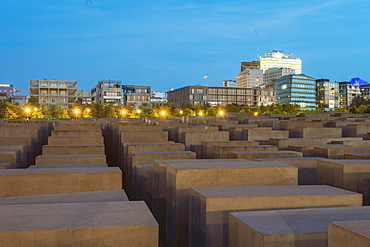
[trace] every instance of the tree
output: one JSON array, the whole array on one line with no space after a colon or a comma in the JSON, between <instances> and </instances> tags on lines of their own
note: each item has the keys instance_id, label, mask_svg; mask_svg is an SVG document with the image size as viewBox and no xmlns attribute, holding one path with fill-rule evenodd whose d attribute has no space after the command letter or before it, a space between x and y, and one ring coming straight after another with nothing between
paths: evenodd
<instances>
[{"instance_id":1,"label":"tree","mask_svg":"<svg viewBox=\"0 0 370 247\"><path fill-rule=\"evenodd\" d=\"M349 107L349 112L354 113L358 113L357 107L358 108L363 105L368 105L370 104L370 100L363 97L359 95L356 95L352 100ZM365 110L365 108L363 107L361 107L361 111Z\"/></svg>"}]
</instances>

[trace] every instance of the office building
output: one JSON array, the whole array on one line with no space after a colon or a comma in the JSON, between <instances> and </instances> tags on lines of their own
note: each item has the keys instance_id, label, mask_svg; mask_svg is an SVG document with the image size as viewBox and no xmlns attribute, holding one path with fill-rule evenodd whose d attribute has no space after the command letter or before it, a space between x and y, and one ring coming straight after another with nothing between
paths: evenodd
<instances>
[{"instance_id":1,"label":"office building","mask_svg":"<svg viewBox=\"0 0 370 247\"><path fill-rule=\"evenodd\" d=\"M274 103L275 97L275 90L272 88L248 88L228 87L194 86L187 86L167 92L168 102L174 104L178 107L185 102L192 104L196 104L225 105L231 104L244 105L253 105L255 106L266 105Z\"/></svg>"},{"instance_id":2,"label":"office building","mask_svg":"<svg viewBox=\"0 0 370 247\"><path fill-rule=\"evenodd\" d=\"M286 75L295 74L295 70L290 68L278 67L274 67L266 70L263 75L263 82L265 83L276 82L276 80Z\"/></svg>"},{"instance_id":3,"label":"office building","mask_svg":"<svg viewBox=\"0 0 370 247\"><path fill-rule=\"evenodd\" d=\"M29 82L30 96L35 96L38 100L38 104L47 106L51 105L58 105L62 107L67 107L77 101L77 95L78 81L73 81L63 80L31 79Z\"/></svg>"},{"instance_id":4,"label":"office building","mask_svg":"<svg viewBox=\"0 0 370 247\"><path fill-rule=\"evenodd\" d=\"M91 101L95 103L105 103L120 104L121 102L122 95L121 88L121 81L103 80L102 81L98 81L98 84L91 89Z\"/></svg>"},{"instance_id":5,"label":"office building","mask_svg":"<svg viewBox=\"0 0 370 247\"><path fill-rule=\"evenodd\" d=\"M293 74L291 75L287 75L279 78L275 84L276 94L276 102L280 104L285 103L297 104L301 107L307 109L316 109L316 82L314 78L307 76L303 74Z\"/></svg>"},{"instance_id":6,"label":"office building","mask_svg":"<svg viewBox=\"0 0 370 247\"><path fill-rule=\"evenodd\" d=\"M326 111L331 110L338 108L339 102L339 83L335 82L330 82L329 79L317 79L316 82L316 97L317 101L316 104L316 108L319 109Z\"/></svg>"},{"instance_id":7,"label":"office building","mask_svg":"<svg viewBox=\"0 0 370 247\"><path fill-rule=\"evenodd\" d=\"M126 85L122 85L122 96L123 94L122 103L125 104L134 104L138 106L142 104L150 104L151 102L151 87L149 86L142 86Z\"/></svg>"},{"instance_id":8,"label":"office building","mask_svg":"<svg viewBox=\"0 0 370 247\"><path fill-rule=\"evenodd\" d=\"M251 68L246 68L246 69L239 73L238 72L238 76L236 79L236 86L239 87L255 87L263 83L263 72L260 68L256 67L249 67Z\"/></svg>"},{"instance_id":9,"label":"office building","mask_svg":"<svg viewBox=\"0 0 370 247\"><path fill-rule=\"evenodd\" d=\"M296 74L301 74L302 72L302 62L301 58L294 58L292 53L283 53L283 51L279 51L275 50L272 52L268 52L264 53L264 56L260 56L260 69L261 69L265 72L267 69L276 67L280 67L294 69Z\"/></svg>"},{"instance_id":10,"label":"office building","mask_svg":"<svg viewBox=\"0 0 370 247\"><path fill-rule=\"evenodd\" d=\"M236 80L223 80L223 87L236 87Z\"/></svg>"},{"instance_id":11,"label":"office building","mask_svg":"<svg viewBox=\"0 0 370 247\"><path fill-rule=\"evenodd\" d=\"M241 70L239 71L243 71L248 68L253 67L260 67L260 61L254 61L248 62L242 61L241 64Z\"/></svg>"}]
</instances>

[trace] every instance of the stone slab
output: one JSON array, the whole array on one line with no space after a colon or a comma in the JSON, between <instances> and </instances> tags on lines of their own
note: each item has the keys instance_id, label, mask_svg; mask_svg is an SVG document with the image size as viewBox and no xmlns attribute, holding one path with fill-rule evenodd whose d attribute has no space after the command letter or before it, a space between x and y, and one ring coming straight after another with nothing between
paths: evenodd
<instances>
[{"instance_id":1,"label":"stone slab","mask_svg":"<svg viewBox=\"0 0 370 247\"><path fill-rule=\"evenodd\" d=\"M301 152L289 151L256 151L254 152L230 152L229 157L231 159L245 159L252 160L262 158L288 158L299 157L303 157L302 153Z\"/></svg>"},{"instance_id":2,"label":"stone slab","mask_svg":"<svg viewBox=\"0 0 370 247\"><path fill-rule=\"evenodd\" d=\"M324 159L325 158L313 157L300 157L296 158L269 158L253 159L256 161L270 161L279 162L291 165L298 167L298 185L316 185L317 183L317 170L318 160Z\"/></svg>"},{"instance_id":3,"label":"stone slab","mask_svg":"<svg viewBox=\"0 0 370 247\"><path fill-rule=\"evenodd\" d=\"M153 165L155 159L196 159L196 153L189 151L169 151L167 152L149 152L131 153L131 164L129 164L127 172L128 174L128 183L130 184L128 188L125 187L126 191L128 191L129 196L131 200L136 199L135 196L137 194L136 190L135 169L136 165Z\"/></svg>"},{"instance_id":4,"label":"stone slab","mask_svg":"<svg viewBox=\"0 0 370 247\"><path fill-rule=\"evenodd\" d=\"M347 207L362 206L362 195L360 194L329 186L321 185L310 185L306 186L259 186L203 187L190 187L189 198L189 246L210 246L215 247L228 246L228 213L238 211L254 211L284 209L303 208L340 207Z\"/></svg>"},{"instance_id":5,"label":"stone slab","mask_svg":"<svg viewBox=\"0 0 370 247\"><path fill-rule=\"evenodd\" d=\"M248 163L252 162L242 159L239 160L237 159L232 160L224 159L168 159L160 160L158 159L153 161L153 170L152 207L152 211L154 216L159 223L160 227L160 239L165 239L166 231L166 172L168 163L174 164L172 163L193 164L203 164L204 162L213 163L218 162L227 164L233 162Z\"/></svg>"},{"instance_id":6,"label":"stone slab","mask_svg":"<svg viewBox=\"0 0 370 247\"><path fill-rule=\"evenodd\" d=\"M40 204L63 203L71 203L94 202L99 202L122 201L129 201L127 196L124 190L106 190L104 191L77 192L73 193L52 194L44 195L23 196L11 197L4 197L0 198L0 205L5 205L28 204Z\"/></svg>"},{"instance_id":7,"label":"stone slab","mask_svg":"<svg viewBox=\"0 0 370 247\"><path fill-rule=\"evenodd\" d=\"M348 153L370 153L370 147L315 147L314 150L314 155L318 157L320 157L332 159L343 159L345 154Z\"/></svg>"},{"instance_id":8,"label":"stone slab","mask_svg":"<svg viewBox=\"0 0 370 247\"><path fill-rule=\"evenodd\" d=\"M20 160L19 167L15 167L18 168L25 168L29 165L27 164L28 154L28 149L26 145L0 145L0 150L19 150L19 158Z\"/></svg>"},{"instance_id":9,"label":"stone slab","mask_svg":"<svg viewBox=\"0 0 370 247\"><path fill-rule=\"evenodd\" d=\"M338 208L327 208L305 209L261 211L249 212L234 212L229 214L229 247L254 246L274 247L277 246L295 246L310 247L308 246L323 247L328 245L328 224L333 221L343 221L366 220L370 220L370 207L340 207Z\"/></svg>"},{"instance_id":10,"label":"stone slab","mask_svg":"<svg viewBox=\"0 0 370 247\"><path fill-rule=\"evenodd\" d=\"M288 150L289 145L290 146L303 145L325 145L328 143L327 142L326 138L270 138L269 142L272 145L278 146L279 150Z\"/></svg>"},{"instance_id":11,"label":"stone slab","mask_svg":"<svg viewBox=\"0 0 370 247\"><path fill-rule=\"evenodd\" d=\"M107 167L109 166L105 163L101 163L99 164L70 164L52 165L32 165L27 168L28 169L45 169L62 168L81 168L98 167Z\"/></svg>"},{"instance_id":12,"label":"stone slab","mask_svg":"<svg viewBox=\"0 0 370 247\"><path fill-rule=\"evenodd\" d=\"M278 151L278 149L276 146L268 145L216 145L214 146L213 147L213 154L212 158L215 159L229 159L230 157L229 153L234 152L247 152L268 151Z\"/></svg>"},{"instance_id":13,"label":"stone slab","mask_svg":"<svg viewBox=\"0 0 370 247\"><path fill-rule=\"evenodd\" d=\"M342 141L335 140L337 141L331 141L332 144L336 144L347 145L354 147L370 147L370 140L355 140L357 141L351 140L346 140L348 141L340 140ZM361 137L360 139L362 139Z\"/></svg>"},{"instance_id":14,"label":"stone slab","mask_svg":"<svg viewBox=\"0 0 370 247\"><path fill-rule=\"evenodd\" d=\"M83 192L91 191L112 190L122 189L122 174L119 168L115 167L92 167L90 168L65 168L43 169L4 169L0 170L0 197L23 196L64 193Z\"/></svg>"},{"instance_id":15,"label":"stone slab","mask_svg":"<svg viewBox=\"0 0 370 247\"><path fill-rule=\"evenodd\" d=\"M342 137L342 128L338 128L326 127L323 128L319 127L320 128L314 127L296 127L295 130L295 138L338 138Z\"/></svg>"},{"instance_id":16,"label":"stone slab","mask_svg":"<svg viewBox=\"0 0 370 247\"><path fill-rule=\"evenodd\" d=\"M337 221L329 223L328 232L328 247L336 247L359 246L370 246L370 220L360 220L356 221Z\"/></svg>"},{"instance_id":17,"label":"stone slab","mask_svg":"<svg viewBox=\"0 0 370 247\"><path fill-rule=\"evenodd\" d=\"M259 143L255 141L201 141L201 153L200 158L207 159L211 159L213 155L213 147L217 145L258 145Z\"/></svg>"},{"instance_id":18,"label":"stone slab","mask_svg":"<svg viewBox=\"0 0 370 247\"><path fill-rule=\"evenodd\" d=\"M344 155L344 159L370 159L370 153L347 153Z\"/></svg>"},{"instance_id":19,"label":"stone slab","mask_svg":"<svg viewBox=\"0 0 370 247\"><path fill-rule=\"evenodd\" d=\"M245 140L251 141L260 140L268 140L271 138L289 138L289 131L281 130L267 130L260 127L261 128L257 128L245 129L242 131L243 135L245 135Z\"/></svg>"},{"instance_id":20,"label":"stone slab","mask_svg":"<svg viewBox=\"0 0 370 247\"><path fill-rule=\"evenodd\" d=\"M359 159L351 160L339 160L323 159L318 161L317 174L317 184L325 184L345 189L363 194L364 198L364 205L370 205L370 160L357 160Z\"/></svg>"},{"instance_id":21,"label":"stone slab","mask_svg":"<svg viewBox=\"0 0 370 247\"><path fill-rule=\"evenodd\" d=\"M0 163L0 169L11 169L12 167L12 163Z\"/></svg>"},{"instance_id":22,"label":"stone slab","mask_svg":"<svg viewBox=\"0 0 370 247\"><path fill-rule=\"evenodd\" d=\"M42 148L42 155L78 155L101 154L105 154L105 149L104 145L44 145Z\"/></svg>"},{"instance_id":23,"label":"stone slab","mask_svg":"<svg viewBox=\"0 0 370 247\"><path fill-rule=\"evenodd\" d=\"M92 137L88 136L78 137L67 136L69 137L57 136L49 136L48 139L48 145L67 145L71 144L76 145L103 145L104 143L104 137L100 136Z\"/></svg>"},{"instance_id":24,"label":"stone slab","mask_svg":"<svg viewBox=\"0 0 370 247\"><path fill-rule=\"evenodd\" d=\"M94 136L99 137L97 136L102 136L102 132L99 128L99 130L95 129L85 129L81 130L52 130L51 133L52 136L59 136L57 137L64 136L72 136L74 137L79 136L83 137L88 136Z\"/></svg>"},{"instance_id":25,"label":"stone slab","mask_svg":"<svg viewBox=\"0 0 370 247\"><path fill-rule=\"evenodd\" d=\"M216 162L212 163L208 162L187 164L181 163L167 163L166 172L166 243L170 246L188 246L189 210L189 188L194 187L239 186L297 185L298 168L296 167L277 162L230 162L226 163L220 162Z\"/></svg>"},{"instance_id":26,"label":"stone slab","mask_svg":"<svg viewBox=\"0 0 370 247\"><path fill-rule=\"evenodd\" d=\"M350 145L332 144L328 144L330 145L290 145L288 148L289 150L298 152L302 152L303 156L306 157L315 157L315 147L350 147Z\"/></svg>"},{"instance_id":27,"label":"stone slab","mask_svg":"<svg viewBox=\"0 0 370 247\"><path fill-rule=\"evenodd\" d=\"M50 165L69 164L83 164L106 163L106 157L103 153L99 155L40 155L36 157L35 164L38 165Z\"/></svg>"},{"instance_id":28,"label":"stone slab","mask_svg":"<svg viewBox=\"0 0 370 247\"><path fill-rule=\"evenodd\" d=\"M21 167L21 163L20 150L0 150L0 158L1 162L7 163L11 163L12 164L12 168L19 168Z\"/></svg>"},{"instance_id":29,"label":"stone slab","mask_svg":"<svg viewBox=\"0 0 370 247\"><path fill-rule=\"evenodd\" d=\"M203 141L229 141L229 133L226 131L206 131L202 132L182 132L182 143L184 143L186 147L186 150L190 150L190 145L201 145L202 140Z\"/></svg>"},{"instance_id":30,"label":"stone slab","mask_svg":"<svg viewBox=\"0 0 370 247\"><path fill-rule=\"evenodd\" d=\"M0 238L4 247L19 246L120 246L124 243L125 246L151 247L158 247L158 226L144 202L96 202L92 203L73 203L51 204L6 205L0 206L0 220L2 223L0 226Z\"/></svg>"}]
</instances>

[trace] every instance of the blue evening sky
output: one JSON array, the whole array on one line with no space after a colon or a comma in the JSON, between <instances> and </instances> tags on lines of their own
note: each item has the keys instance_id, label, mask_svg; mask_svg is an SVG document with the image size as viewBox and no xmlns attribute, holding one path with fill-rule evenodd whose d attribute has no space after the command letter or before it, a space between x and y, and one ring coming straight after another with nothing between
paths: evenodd
<instances>
[{"instance_id":1,"label":"blue evening sky","mask_svg":"<svg viewBox=\"0 0 370 247\"><path fill-rule=\"evenodd\" d=\"M120 80L129 85L150 85L154 91L168 91L172 88L194 85L222 86L222 80L235 79L240 71L240 61L256 60L257 48L260 54L274 50L281 50L303 59L303 73L316 78L327 78L333 81L348 81L355 76L370 82L370 25L370 0L290 0L286 1L266 0L255 1L243 0L222 1L218 0L83 0L0 0L0 83L13 84L16 88L28 90L28 79L43 79L78 80L80 89L90 90L100 80ZM204 74L208 74L209 79L203 79Z\"/></svg>"}]
</instances>

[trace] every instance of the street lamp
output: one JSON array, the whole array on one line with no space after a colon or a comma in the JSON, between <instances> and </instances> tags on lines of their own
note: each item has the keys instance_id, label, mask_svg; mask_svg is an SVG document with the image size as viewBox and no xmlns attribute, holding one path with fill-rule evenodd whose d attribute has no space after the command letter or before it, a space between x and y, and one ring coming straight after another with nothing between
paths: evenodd
<instances>
[{"instance_id":1,"label":"street lamp","mask_svg":"<svg viewBox=\"0 0 370 247\"><path fill-rule=\"evenodd\" d=\"M25 107L26 117L26 121L29 121L31 113L31 109L27 107L26 109Z\"/></svg>"},{"instance_id":2,"label":"street lamp","mask_svg":"<svg viewBox=\"0 0 370 247\"><path fill-rule=\"evenodd\" d=\"M121 120L122 122L122 118L127 114L127 111L124 109L122 109L120 113L121 113L122 117L121 116Z\"/></svg>"},{"instance_id":3,"label":"street lamp","mask_svg":"<svg viewBox=\"0 0 370 247\"><path fill-rule=\"evenodd\" d=\"M254 114L254 116L258 116L258 112L254 112L253 116Z\"/></svg>"},{"instance_id":4,"label":"street lamp","mask_svg":"<svg viewBox=\"0 0 370 247\"><path fill-rule=\"evenodd\" d=\"M182 115L183 114L183 110L181 110L178 112Z\"/></svg>"},{"instance_id":5,"label":"street lamp","mask_svg":"<svg viewBox=\"0 0 370 247\"><path fill-rule=\"evenodd\" d=\"M203 116L203 112L201 110L199 113L199 116Z\"/></svg>"},{"instance_id":6,"label":"street lamp","mask_svg":"<svg viewBox=\"0 0 370 247\"><path fill-rule=\"evenodd\" d=\"M225 113L223 110L220 110L218 114L222 117Z\"/></svg>"},{"instance_id":7,"label":"street lamp","mask_svg":"<svg viewBox=\"0 0 370 247\"><path fill-rule=\"evenodd\" d=\"M165 118L166 114L166 111L164 110L163 109L160 113L163 118Z\"/></svg>"},{"instance_id":8,"label":"street lamp","mask_svg":"<svg viewBox=\"0 0 370 247\"><path fill-rule=\"evenodd\" d=\"M78 118L80 113L80 110L78 109L74 109L73 112L77 121Z\"/></svg>"}]
</instances>

